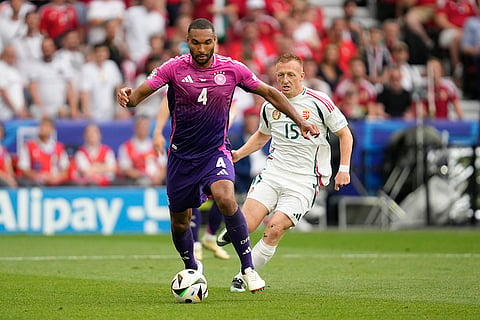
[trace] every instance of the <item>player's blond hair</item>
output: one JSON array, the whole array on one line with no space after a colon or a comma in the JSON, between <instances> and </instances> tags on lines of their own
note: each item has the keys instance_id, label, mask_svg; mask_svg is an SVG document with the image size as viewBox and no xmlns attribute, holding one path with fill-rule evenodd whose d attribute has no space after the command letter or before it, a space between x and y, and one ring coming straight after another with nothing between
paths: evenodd
<instances>
[{"instance_id":1,"label":"player's blond hair","mask_svg":"<svg viewBox=\"0 0 480 320\"><path fill-rule=\"evenodd\" d=\"M286 63L292 61L297 61L300 65L303 70L303 60L298 56L294 54L290 53L283 53L277 60L276 64Z\"/></svg>"}]
</instances>

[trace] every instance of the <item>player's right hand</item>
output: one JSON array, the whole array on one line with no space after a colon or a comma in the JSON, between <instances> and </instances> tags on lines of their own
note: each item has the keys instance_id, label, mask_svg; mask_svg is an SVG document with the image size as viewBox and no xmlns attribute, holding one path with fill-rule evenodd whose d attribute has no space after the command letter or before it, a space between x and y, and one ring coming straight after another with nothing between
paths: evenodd
<instances>
[{"instance_id":1,"label":"player's right hand","mask_svg":"<svg viewBox=\"0 0 480 320\"><path fill-rule=\"evenodd\" d=\"M153 139L153 144L154 150L157 154L163 154L164 152L165 143L165 139L162 133L160 133L154 132Z\"/></svg>"},{"instance_id":2,"label":"player's right hand","mask_svg":"<svg viewBox=\"0 0 480 320\"><path fill-rule=\"evenodd\" d=\"M302 126L300 128L302 136L307 139L310 140L310 136L308 134L310 133L311 136L315 138L316 138L319 136L320 132L316 124L313 124L309 122L305 121L304 121Z\"/></svg>"},{"instance_id":3,"label":"player's right hand","mask_svg":"<svg viewBox=\"0 0 480 320\"><path fill-rule=\"evenodd\" d=\"M117 101L120 106L124 108L127 108L127 105L129 101L129 97L133 91L132 88L126 87L124 87L118 91L117 97Z\"/></svg>"}]
</instances>

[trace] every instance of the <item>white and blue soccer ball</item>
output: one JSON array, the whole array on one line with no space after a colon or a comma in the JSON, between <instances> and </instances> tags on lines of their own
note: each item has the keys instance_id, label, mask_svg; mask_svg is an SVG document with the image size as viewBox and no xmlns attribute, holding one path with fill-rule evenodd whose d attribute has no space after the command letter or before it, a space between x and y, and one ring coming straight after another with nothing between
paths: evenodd
<instances>
[{"instance_id":1,"label":"white and blue soccer ball","mask_svg":"<svg viewBox=\"0 0 480 320\"><path fill-rule=\"evenodd\" d=\"M208 288L207 281L204 275L197 270L189 269L184 269L177 273L172 280L171 287L171 291L176 301L180 303L197 303L203 301L208 295Z\"/></svg>"}]
</instances>

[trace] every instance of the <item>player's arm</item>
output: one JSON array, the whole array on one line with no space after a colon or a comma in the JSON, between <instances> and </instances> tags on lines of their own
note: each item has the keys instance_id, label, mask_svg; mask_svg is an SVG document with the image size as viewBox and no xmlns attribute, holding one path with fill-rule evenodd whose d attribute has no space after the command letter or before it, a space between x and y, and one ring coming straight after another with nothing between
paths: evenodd
<instances>
[{"instance_id":1,"label":"player's arm","mask_svg":"<svg viewBox=\"0 0 480 320\"><path fill-rule=\"evenodd\" d=\"M232 161L236 162L256 151L263 147L270 139L272 136L264 134L257 130L240 149L232 151Z\"/></svg>"},{"instance_id":2,"label":"player's arm","mask_svg":"<svg viewBox=\"0 0 480 320\"><path fill-rule=\"evenodd\" d=\"M338 136L339 140L340 154L340 166L337 174L335 177L335 190L339 191L338 190L342 187L350 183L350 173L349 175L350 167L350 161L352 152L353 144L353 137L349 128L346 126L334 133Z\"/></svg>"},{"instance_id":3,"label":"player's arm","mask_svg":"<svg viewBox=\"0 0 480 320\"><path fill-rule=\"evenodd\" d=\"M145 82L138 87L134 91L132 88L126 87L120 89L117 95L117 101L120 106L124 108L135 107L155 91Z\"/></svg>"},{"instance_id":4,"label":"player's arm","mask_svg":"<svg viewBox=\"0 0 480 320\"><path fill-rule=\"evenodd\" d=\"M280 111L285 114L290 118L297 124L301 131L302 136L307 139L311 139L307 134L309 133L313 136L317 137L320 132L317 126L308 122L304 119L301 116L294 108L283 94L273 87L261 81L259 85L253 92L262 96L269 102L273 105Z\"/></svg>"},{"instance_id":5,"label":"player's arm","mask_svg":"<svg viewBox=\"0 0 480 320\"><path fill-rule=\"evenodd\" d=\"M459 120L462 120L463 118L463 111L460 102L461 101L457 98L455 98L452 102L453 106Z\"/></svg>"},{"instance_id":6,"label":"player's arm","mask_svg":"<svg viewBox=\"0 0 480 320\"><path fill-rule=\"evenodd\" d=\"M163 135L163 130L168 119L170 115L168 108L168 100L166 95L161 103L160 109L157 115L156 120L156 124L153 135L153 143L154 149L157 154L164 154L165 138Z\"/></svg>"}]
</instances>

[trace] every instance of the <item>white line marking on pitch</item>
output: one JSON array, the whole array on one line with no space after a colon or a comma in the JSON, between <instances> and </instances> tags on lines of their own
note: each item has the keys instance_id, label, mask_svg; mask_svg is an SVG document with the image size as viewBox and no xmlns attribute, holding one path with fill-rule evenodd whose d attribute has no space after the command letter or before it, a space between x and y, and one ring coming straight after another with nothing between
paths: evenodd
<instances>
[{"instance_id":1,"label":"white line marking on pitch","mask_svg":"<svg viewBox=\"0 0 480 320\"><path fill-rule=\"evenodd\" d=\"M179 257L175 255L101 255L103 256L95 255L89 256L88 254L83 256L20 256L0 257L0 262L15 261L43 261L74 260L155 260L172 259Z\"/></svg>"},{"instance_id":2,"label":"white line marking on pitch","mask_svg":"<svg viewBox=\"0 0 480 320\"><path fill-rule=\"evenodd\" d=\"M283 257L286 258L298 258L306 256L310 257L327 258L334 258L357 259L387 258L456 258L480 258L480 253L348 253L316 254L314 253L310 255L300 254L284 254Z\"/></svg>"},{"instance_id":3,"label":"white line marking on pitch","mask_svg":"<svg viewBox=\"0 0 480 320\"><path fill-rule=\"evenodd\" d=\"M453 259L464 258L462 259L480 258L480 253L337 253L320 253L314 254L279 254L278 256L289 259L306 257L313 258L332 258L355 259L387 259L410 258L444 258ZM11 262L34 261L55 261L98 260L156 260L175 259L179 257L176 255L82 255L80 256L73 255L69 256L12 256L0 257L0 262Z\"/></svg>"}]
</instances>

